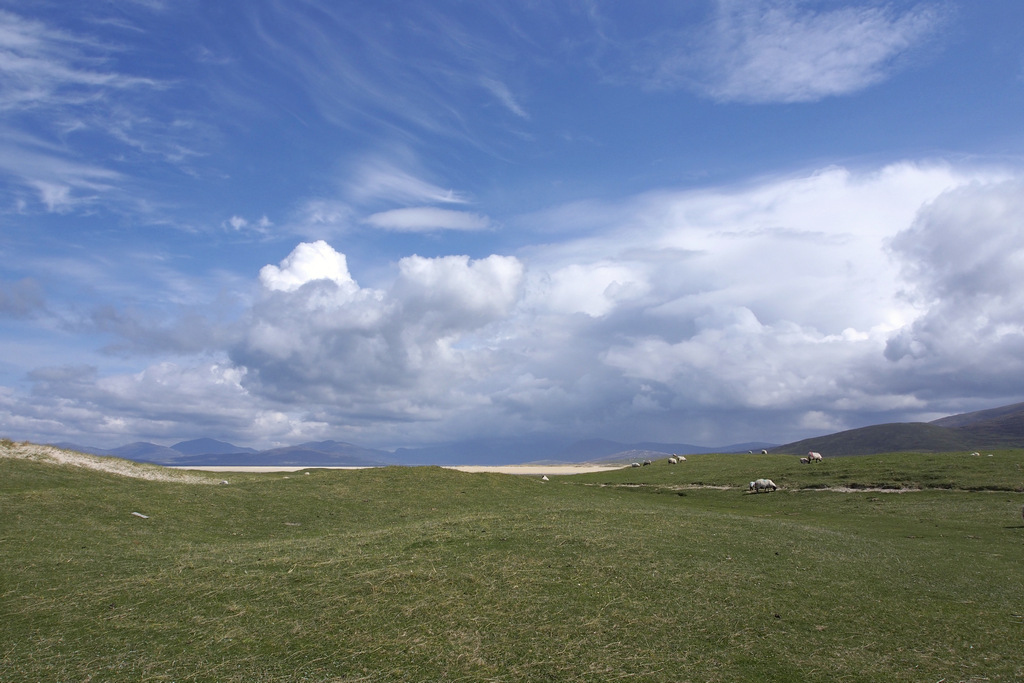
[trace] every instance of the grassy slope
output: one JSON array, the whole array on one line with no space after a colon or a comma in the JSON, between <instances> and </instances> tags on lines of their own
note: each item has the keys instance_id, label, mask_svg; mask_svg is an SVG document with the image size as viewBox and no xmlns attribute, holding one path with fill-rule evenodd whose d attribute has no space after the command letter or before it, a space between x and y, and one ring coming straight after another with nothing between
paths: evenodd
<instances>
[{"instance_id":1,"label":"grassy slope","mask_svg":"<svg viewBox=\"0 0 1024 683\"><path fill-rule=\"evenodd\" d=\"M205 486L136 480L85 470L0 458L0 548L4 563L0 591L0 680L457 680L780 680L1014 680L1024 676L1024 526L1021 519L1024 452L997 452L994 458L911 455L834 459L809 467L783 456L688 456L687 463L540 480L506 475L466 474L432 467L316 472L306 475L230 475L230 486ZM688 487L694 484L738 486L767 475L785 488L773 495ZM912 494L838 493L814 488L840 484L926 487Z\"/></svg>"},{"instance_id":2,"label":"grassy slope","mask_svg":"<svg viewBox=\"0 0 1024 683\"><path fill-rule=\"evenodd\" d=\"M941 452L963 451L969 452L992 445L986 438L982 444L972 435L960 429L953 429L926 423L891 423L865 427L799 441L772 449L776 452L804 455L810 450L833 456L877 454L906 450Z\"/></svg>"}]
</instances>

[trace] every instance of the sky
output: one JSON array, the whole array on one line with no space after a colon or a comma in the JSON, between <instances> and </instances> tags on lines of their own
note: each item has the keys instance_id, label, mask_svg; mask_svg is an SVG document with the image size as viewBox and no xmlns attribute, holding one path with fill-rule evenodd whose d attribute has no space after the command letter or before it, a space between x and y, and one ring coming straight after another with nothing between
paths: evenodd
<instances>
[{"instance_id":1,"label":"sky","mask_svg":"<svg viewBox=\"0 0 1024 683\"><path fill-rule=\"evenodd\" d=\"M112 0L101 3L0 0L0 435L11 439L106 446L210 437L257 449L329 438L387 450L481 437L553 436L718 445L757 441L780 443L872 424L915 421L1024 401L1024 7L1018 0L825 0L557 1Z\"/></svg>"}]
</instances>

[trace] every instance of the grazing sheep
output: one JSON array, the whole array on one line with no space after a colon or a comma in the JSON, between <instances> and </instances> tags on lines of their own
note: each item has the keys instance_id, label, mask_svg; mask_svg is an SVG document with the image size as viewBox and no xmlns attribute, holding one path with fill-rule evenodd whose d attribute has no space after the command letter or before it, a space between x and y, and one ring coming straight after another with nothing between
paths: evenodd
<instances>
[{"instance_id":1,"label":"grazing sheep","mask_svg":"<svg viewBox=\"0 0 1024 683\"><path fill-rule=\"evenodd\" d=\"M800 459L800 463L803 464L807 464L810 462L809 458L805 457L801 457Z\"/></svg>"},{"instance_id":2,"label":"grazing sheep","mask_svg":"<svg viewBox=\"0 0 1024 683\"><path fill-rule=\"evenodd\" d=\"M650 460L644 460L642 464L644 465L642 466L648 466L652 464L652 461Z\"/></svg>"},{"instance_id":3,"label":"grazing sheep","mask_svg":"<svg viewBox=\"0 0 1024 683\"><path fill-rule=\"evenodd\" d=\"M761 452L762 455L767 455L768 453L769 452L765 449L762 449Z\"/></svg>"},{"instance_id":4,"label":"grazing sheep","mask_svg":"<svg viewBox=\"0 0 1024 683\"><path fill-rule=\"evenodd\" d=\"M641 467L641 464L638 462L632 462L631 465L631 467L636 468Z\"/></svg>"},{"instance_id":5,"label":"grazing sheep","mask_svg":"<svg viewBox=\"0 0 1024 683\"><path fill-rule=\"evenodd\" d=\"M821 454L817 452L808 452L807 456L810 462L819 461L824 460Z\"/></svg>"},{"instance_id":6,"label":"grazing sheep","mask_svg":"<svg viewBox=\"0 0 1024 683\"><path fill-rule=\"evenodd\" d=\"M763 478L750 482L749 489L757 493L763 490L768 491L775 491L778 487L772 480Z\"/></svg>"},{"instance_id":7,"label":"grazing sheep","mask_svg":"<svg viewBox=\"0 0 1024 683\"><path fill-rule=\"evenodd\" d=\"M545 481L549 481L549 479L547 475L543 475L541 480L547 482Z\"/></svg>"},{"instance_id":8,"label":"grazing sheep","mask_svg":"<svg viewBox=\"0 0 1024 683\"><path fill-rule=\"evenodd\" d=\"M677 458L679 462L683 462L687 460L685 456L680 456L677 456Z\"/></svg>"},{"instance_id":9,"label":"grazing sheep","mask_svg":"<svg viewBox=\"0 0 1024 683\"><path fill-rule=\"evenodd\" d=\"M978 452L974 452L970 454L972 455L970 456L979 457L980 457L980 453Z\"/></svg>"},{"instance_id":10,"label":"grazing sheep","mask_svg":"<svg viewBox=\"0 0 1024 683\"><path fill-rule=\"evenodd\" d=\"M672 456L667 459L668 464L674 465L678 463L678 459L674 456Z\"/></svg>"}]
</instances>

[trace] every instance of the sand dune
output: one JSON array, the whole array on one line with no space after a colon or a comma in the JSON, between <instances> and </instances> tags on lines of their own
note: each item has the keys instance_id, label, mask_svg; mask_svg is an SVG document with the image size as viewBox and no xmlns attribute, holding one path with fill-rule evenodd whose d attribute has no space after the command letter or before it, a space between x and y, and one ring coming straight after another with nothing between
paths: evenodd
<instances>
[{"instance_id":1,"label":"sand dune","mask_svg":"<svg viewBox=\"0 0 1024 683\"><path fill-rule=\"evenodd\" d=\"M123 476L151 480L201 484L213 484L213 480L159 466L142 464L116 458L96 456L62 449L53 446L34 444L26 442L16 443L5 441L0 448L0 456L25 459L56 464L74 466L103 471Z\"/></svg>"}]
</instances>

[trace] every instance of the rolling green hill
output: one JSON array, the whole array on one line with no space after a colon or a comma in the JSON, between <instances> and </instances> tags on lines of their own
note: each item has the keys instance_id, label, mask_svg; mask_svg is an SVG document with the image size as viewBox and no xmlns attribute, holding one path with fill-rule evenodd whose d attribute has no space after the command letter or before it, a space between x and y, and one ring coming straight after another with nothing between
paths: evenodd
<instances>
[{"instance_id":1,"label":"rolling green hill","mask_svg":"<svg viewBox=\"0 0 1024 683\"><path fill-rule=\"evenodd\" d=\"M864 455L898 451L936 452L977 451L1005 448L1024 448L1024 403L994 409L951 416L928 423L893 423L870 426L802 440L770 449L774 453L804 454L810 450L833 456Z\"/></svg>"},{"instance_id":2,"label":"rolling green hill","mask_svg":"<svg viewBox=\"0 0 1024 683\"><path fill-rule=\"evenodd\" d=\"M1023 451L997 451L992 459L956 454L903 454L831 459L810 468L785 455L712 454L688 456L687 462L564 477L470 474L434 467L392 467L288 473L204 475L104 459L67 459L0 442L0 463L0 548L4 561L0 597L0 681L605 681L850 681L1020 680L1024 675L1024 578ZM747 480L770 476L783 488L767 495L746 493Z\"/></svg>"}]
</instances>

